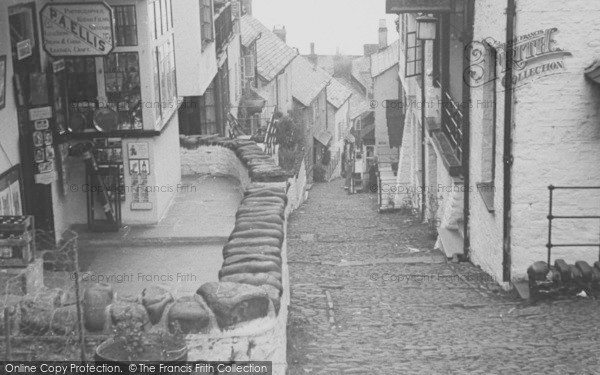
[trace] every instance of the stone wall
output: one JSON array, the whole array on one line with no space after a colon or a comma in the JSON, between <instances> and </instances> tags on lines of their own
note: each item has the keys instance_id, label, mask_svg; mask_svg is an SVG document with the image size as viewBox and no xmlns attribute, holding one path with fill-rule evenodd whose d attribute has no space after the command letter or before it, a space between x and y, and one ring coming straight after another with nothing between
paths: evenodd
<instances>
[{"instance_id":1,"label":"stone wall","mask_svg":"<svg viewBox=\"0 0 600 375\"><path fill-rule=\"evenodd\" d=\"M274 374L285 374L287 367L286 359L287 339L286 333L288 309L290 301L289 274L287 263L287 219L290 213L302 203L306 196L306 171L303 164L295 177L271 163L272 159L266 157L254 142L220 138L184 137L181 141L183 175L198 174L226 175L237 177L245 188L244 197L236 215L236 224L227 244L223 248L223 265L219 273L219 282L212 282L199 286L196 294L175 299L169 290L159 286L148 286L137 296L117 296L109 284L93 284L84 291L82 305L84 326L88 334L111 334L120 322L137 322L149 333L180 333L188 346L188 361L272 361ZM58 289L39 289L35 292L14 300L18 313L14 315L13 334L28 334L34 326L37 334L64 334L75 332L77 327L76 306L69 302L68 293Z\"/></svg>"}]
</instances>

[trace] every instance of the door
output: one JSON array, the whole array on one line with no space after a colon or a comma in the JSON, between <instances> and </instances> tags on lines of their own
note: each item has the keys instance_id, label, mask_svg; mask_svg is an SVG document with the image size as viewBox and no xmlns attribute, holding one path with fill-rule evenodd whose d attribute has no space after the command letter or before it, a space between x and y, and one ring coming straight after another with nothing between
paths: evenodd
<instances>
[{"instance_id":1,"label":"door","mask_svg":"<svg viewBox=\"0 0 600 375\"><path fill-rule=\"evenodd\" d=\"M51 185L36 184L34 180L34 171L36 167L34 160L33 128L29 122L28 108L32 103L32 96L41 96L30 87L30 76L35 73L42 73L41 69L36 11L34 3L28 3L8 8L9 14L10 37L13 65L17 94L18 117L20 133L20 149L24 196L23 201L24 214L34 215L36 228L53 233L54 228Z\"/></svg>"}]
</instances>

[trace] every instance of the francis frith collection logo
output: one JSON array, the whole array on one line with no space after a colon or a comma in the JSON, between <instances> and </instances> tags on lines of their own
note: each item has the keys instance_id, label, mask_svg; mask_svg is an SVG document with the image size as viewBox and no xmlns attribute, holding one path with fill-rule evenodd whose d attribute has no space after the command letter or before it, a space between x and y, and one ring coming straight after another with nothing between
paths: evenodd
<instances>
[{"instance_id":1,"label":"francis frith collection logo","mask_svg":"<svg viewBox=\"0 0 600 375\"><path fill-rule=\"evenodd\" d=\"M566 51L558 46L554 37L559 28L555 28L542 29L519 36L507 43L500 42L490 37L480 41L475 41L466 47L465 52L471 59L471 64L464 72L464 81L471 87L479 87L498 80L502 87L506 87L506 74L508 70L506 57L507 51L511 50L513 54L512 75L513 88L519 87L548 76L565 72L566 68L564 58L572 56L571 52Z\"/></svg>"}]
</instances>

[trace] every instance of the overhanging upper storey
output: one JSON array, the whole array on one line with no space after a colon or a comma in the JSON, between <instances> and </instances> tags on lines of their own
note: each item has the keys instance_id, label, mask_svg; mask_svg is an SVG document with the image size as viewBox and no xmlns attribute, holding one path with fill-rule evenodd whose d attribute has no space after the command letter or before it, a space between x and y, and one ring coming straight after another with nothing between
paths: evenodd
<instances>
[{"instance_id":1,"label":"overhanging upper storey","mask_svg":"<svg viewBox=\"0 0 600 375\"><path fill-rule=\"evenodd\" d=\"M409 13L446 13L453 12L452 0L386 0L386 13L390 14Z\"/></svg>"}]
</instances>

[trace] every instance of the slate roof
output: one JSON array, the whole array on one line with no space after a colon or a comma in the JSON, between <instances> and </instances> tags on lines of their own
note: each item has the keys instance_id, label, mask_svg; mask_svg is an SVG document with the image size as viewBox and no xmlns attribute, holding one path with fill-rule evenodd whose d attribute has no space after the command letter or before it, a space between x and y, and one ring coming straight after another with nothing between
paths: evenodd
<instances>
[{"instance_id":1,"label":"slate roof","mask_svg":"<svg viewBox=\"0 0 600 375\"><path fill-rule=\"evenodd\" d=\"M296 50L289 46L285 43L271 31L264 26L260 21L249 15L245 15L241 18L242 42L246 47L259 35L261 36L257 41L257 71L261 78L269 82L271 81L292 62L298 54Z\"/></svg>"},{"instance_id":2,"label":"slate roof","mask_svg":"<svg viewBox=\"0 0 600 375\"><path fill-rule=\"evenodd\" d=\"M352 75L356 80L362 84L364 88L368 90L372 85L371 68L370 63L371 65L370 57L361 57L356 59L352 61Z\"/></svg>"},{"instance_id":3,"label":"slate roof","mask_svg":"<svg viewBox=\"0 0 600 375\"><path fill-rule=\"evenodd\" d=\"M399 63L399 41L397 40L386 48L377 53L371 55L371 76L375 78Z\"/></svg>"},{"instance_id":4,"label":"slate roof","mask_svg":"<svg viewBox=\"0 0 600 375\"><path fill-rule=\"evenodd\" d=\"M326 86L332 78L326 71L310 63L306 58L299 56L293 60L292 65L293 72L292 77L292 94L295 99L305 106L309 107L312 102Z\"/></svg>"},{"instance_id":5,"label":"slate roof","mask_svg":"<svg viewBox=\"0 0 600 375\"><path fill-rule=\"evenodd\" d=\"M327 88L327 99L329 103L333 105L337 110L351 97L352 93L349 89L336 78L332 78L331 82Z\"/></svg>"},{"instance_id":6,"label":"slate roof","mask_svg":"<svg viewBox=\"0 0 600 375\"><path fill-rule=\"evenodd\" d=\"M352 94L350 97L350 108L349 113L351 120L353 120L358 117L367 112L371 112L373 111L367 98L359 88L354 86L357 85L346 79L342 78L337 78L346 88L350 90Z\"/></svg>"}]
</instances>

